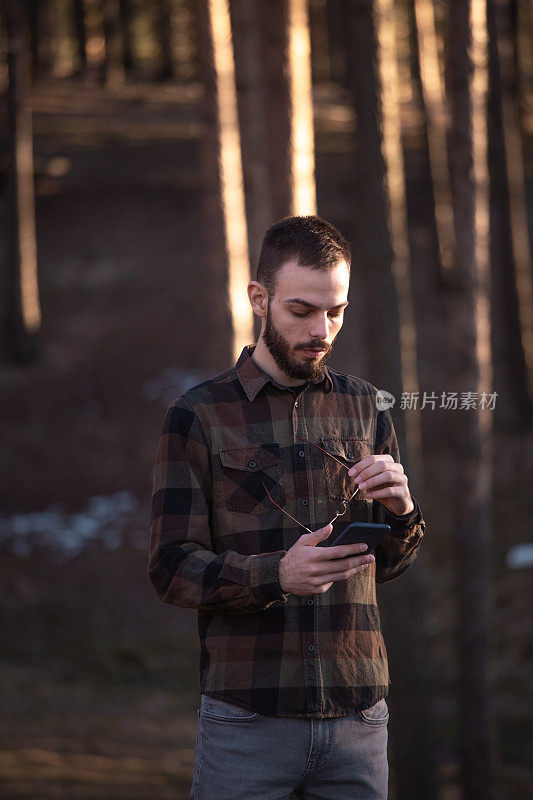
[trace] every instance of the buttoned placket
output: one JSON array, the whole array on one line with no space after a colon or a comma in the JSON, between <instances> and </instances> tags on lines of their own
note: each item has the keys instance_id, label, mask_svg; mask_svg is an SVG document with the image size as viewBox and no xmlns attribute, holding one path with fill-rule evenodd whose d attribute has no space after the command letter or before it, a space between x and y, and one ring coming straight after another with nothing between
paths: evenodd
<instances>
[{"instance_id":1,"label":"buttoned placket","mask_svg":"<svg viewBox=\"0 0 533 800\"><path fill-rule=\"evenodd\" d=\"M315 512L312 489L309 479L310 468L309 455L306 451L307 446L295 437L300 436L304 439L309 438L304 413L304 394L311 384L308 384L296 397L293 406L292 417L294 444L293 448L295 465L294 471L297 506L296 517L308 527L315 522ZM303 657L307 707L309 712L314 713L320 710L320 702L318 694L319 676L319 665L315 631L315 596L303 596L301 600L302 657ZM305 469L301 469L299 462L305 458Z\"/></svg>"}]
</instances>

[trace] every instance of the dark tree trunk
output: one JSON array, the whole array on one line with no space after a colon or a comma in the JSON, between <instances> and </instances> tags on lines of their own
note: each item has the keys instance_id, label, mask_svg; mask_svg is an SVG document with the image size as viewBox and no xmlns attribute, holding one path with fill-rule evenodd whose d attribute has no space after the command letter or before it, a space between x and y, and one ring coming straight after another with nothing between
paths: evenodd
<instances>
[{"instance_id":1,"label":"dark tree trunk","mask_svg":"<svg viewBox=\"0 0 533 800\"><path fill-rule=\"evenodd\" d=\"M372 0L348 0L346 24L349 38L348 57L349 88L352 95L357 119L355 148L357 196L357 206L354 211L356 237L353 249L352 281L356 281L365 297L366 312L364 323L369 368L367 377L374 385L388 390L398 397L401 393L401 362L398 334L397 294L391 269L392 259L392 246L389 232L387 199L384 187L385 165L382 152L382 138L379 102L380 92L375 63L376 45L373 18ZM404 442L404 433L399 419L400 436Z\"/></svg>"},{"instance_id":2,"label":"dark tree trunk","mask_svg":"<svg viewBox=\"0 0 533 800\"><path fill-rule=\"evenodd\" d=\"M292 108L290 92L288 52L289 38L289 25L288 0L272 0L272 2L258 4L262 44L262 53L264 68L264 93L266 113L266 138L268 150L267 166L270 177L270 205L272 217L272 223L293 212L293 203L291 141L291 120Z\"/></svg>"},{"instance_id":3,"label":"dark tree trunk","mask_svg":"<svg viewBox=\"0 0 533 800\"><path fill-rule=\"evenodd\" d=\"M25 0L28 11L28 18L30 34L31 66L31 74L33 78L53 76L55 63L56 11L54 3L50 0Z\"/></svg>"},{"instance_id":4,"label":"dark tree trunk","mask_svg":"<svg viewBox=\"0 0 533 800\"><path fill-rule=\"evenodd\" d=\"M30 74L23 5L16 0L4 0L4 17L7 40L8 74L8 87L7 98L9 129L9 163L7 189L7 247L6 270L3 280L5 287L4 331L8 353L16 360L25 361L37 355L37 335L41 322L37 274L33 172L32 131L31 109L28 100L30 85Z\"/></svg>"},{"instance_id":5,"label":"dark tree trunk","mask_svg":"<svg viewBox=\"0 0 533 800\"><path fill-rule=\"evenodd\" d=\"M123 84L125 76L124 74L123 45L121 34L120 15L119 0L103 0L103 10L105 45L105 62L104 69L106 86L109 88L115 88Z\"/></svg>"},{"instance_id":6,"label":"dark tree trunk","mask_svg":"<svg viewBox=\"0 0 533 800\"><path fill-rule=\"evenodd\" d=\"M465 800L486 800L492 796L490 691L488 673L488 644L492 539L491 535L490 412L480 410L479 406L449 414L450 441L454 450L455 483L453 493L455 516L457 627L459 664L458 709L460 724L459 739L462 793ZM482 228L484 210L478 206L487 188L479 184L486 139L483 134L484 110L473 91L473 63L470 58L471 34L470 1L449 0L446 45L446 81L451 111L451 126L448 144L456 242L455 261L455 290L452 295L449 309L448 372L455 391L480 393L490 388L490 339L487 317L488 290L486 284L487 260L482 252L486 233ZM479 58L475 70L484 69Z\"/></svg>"},{"instance_id":7,"label":"dark tree trunk","mask_svg":"<svg viewBox=\"0 0 533 800\"><path fill-rule=\"evenodd\" d=\"M236 69L236 78L243 157L244 181L246 198L250 257L253 275L258 259L263 235L274 219L271 207L270 180L266 135L266 120L268 115L265 103L264 74L261 58L261 38L259 4L259 0L231 0L232 27L233 31Z\"/></svg>"},{"instance_id":8,"label":"dark tree trunk","mask_svg":"<svg viewBox=\"0 0 533 800\"><path fill-rule=\"evenodd\" d=\"M347 0L346 11L348 87L352 94L356 115L356 179L358 190L354 218L356 236L353 247L352 281L364 299L364 330L369 379L379 387L387 389L399 399L403 386L399 337L398 293L392 269L394 253L389 228L389 202L385 187L386 167L383 155L382 111L380 101L382 90L378 73L378 56L374 15L382 10L370 0ZM392 586L380 588L378 594L382 610L391 664L391 761L399 800L435 798L436 790L434 741L432 725L430 663L425 611L426 581L420 562ZM394 412L403 463L409 475L404 417L397 413L398 401ZM420 496L420 488L412 485L413 494ZM404 245L397 256L407 258ZM398 236L405 237L405 232L396 227Z\"/></svg>"},{"instance_id":9,"label":"dark tree trunk","mask_svg":"<svg viewBox=\"0 0 533 800\"><path fill-rule=\"evenodd\" d=\"M492 285L491 298L493 324L492 329L492 345L494 361L494 387L498 394L499 400L495 408L495 423L501 427L519 429L526 418L528 409L528 395L524 354L520 333L520 322L512 239L509 188L502 110L502 92L512 92L512 86L503 86L498 51L495 0L488 0L487 6L489 38L489 62L490 78L489 115L490 208Z\"/></svg>"},{"instance_id":10,"label":"dark tree trunk","mask_svg":"<svg viewBox=\"0 0 533 800\"><path fill-rule=\"evenodd\" d=\"M326 12L329 47L328 51L329 61L329 75L330 79L344 86L348 80L348 54L349 42L348 29L346 23L350 0L326 0Z\"/></svg>"},{"instance_id":11,"label":"dark tree trunk","mask_svg":"<svg viewBox=\"0 0 533 800\"><path fill-rule=\"evenodd\" d=\"M76 43L78 62L78 67L81 72L85 72L87 68L87 54L86 47L87 41L85 19L85 13L84 0L73 0L72 9L76 39Z\"/></svg>"},{"instance_id":12,"label":"dark tree trunk","mask_svg":"<svg viewBox=\"0 0 533 800\"><path fill-rule=\"evenodd\" d=\"M134 67L134 62L132 40L131 32L132 18L131 0L119 0L119 5L120 29L123 46L123 62L125 71L130 72Z\"/></svg>"},{"instance_id":13,"label":"dark tree trunk","mask_svg":"<svg viewBox=\"0 0 533 800\"><path fill-rule=\"evenodd\" d=\"M157 0L156 13L156 36L158 44L159 54L159 63L158 76L160 80L168 80L174 77L174 65L172 49L172 26L171 5L169 0Z\"/></svg>"}]
</instances>

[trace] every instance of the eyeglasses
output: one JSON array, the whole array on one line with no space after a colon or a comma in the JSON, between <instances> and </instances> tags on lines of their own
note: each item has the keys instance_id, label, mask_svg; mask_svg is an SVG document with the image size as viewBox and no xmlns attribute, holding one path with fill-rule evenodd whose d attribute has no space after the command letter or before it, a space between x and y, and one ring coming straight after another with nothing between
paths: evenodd
<instances>
[{"instance_id":1,"label":"eyeglasses","mask_svg":"<svg viewBox=\"0 0 533 800\"><path fill-rule=\"evenodd\" d=\"M298 525L310 533L314 533L310 529L291 515L273 499L265 483L263 482L263 486L269 498L273 504ZM348 509L349 504L360 490L358 486L349 498L339 500L343 506L343 509L338 511L333 518L328 524L332 524L337 518L345 514ZM347 466L334 456L329 453L318 445L303 438L296 435L297 439L320 450L347 470L351 468Z\"/></svg>"}]
</instances>

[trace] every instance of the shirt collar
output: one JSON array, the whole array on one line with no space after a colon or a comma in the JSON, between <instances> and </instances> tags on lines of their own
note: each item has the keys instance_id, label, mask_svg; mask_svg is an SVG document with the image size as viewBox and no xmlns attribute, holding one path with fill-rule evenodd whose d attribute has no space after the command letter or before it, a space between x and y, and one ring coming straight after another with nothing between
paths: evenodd
<instances>
[{"instance_id":1,"label":"shirt collar","mask_svg":"<svg viewBox=\"0 0 533 800\"><path fill-rule=\"evenodd\" d=\"M278 383L251 358L256 345L248 345L243 348L235 367L237 376L250 402L254 400L264 386L270 382L274 385L284 389L289 387L282 386ZM311 381L314 384L324 383L324 391L329 392L332 388L332 382L327 367L324 367L322 374Z\"/></svg>"}]
</instances>

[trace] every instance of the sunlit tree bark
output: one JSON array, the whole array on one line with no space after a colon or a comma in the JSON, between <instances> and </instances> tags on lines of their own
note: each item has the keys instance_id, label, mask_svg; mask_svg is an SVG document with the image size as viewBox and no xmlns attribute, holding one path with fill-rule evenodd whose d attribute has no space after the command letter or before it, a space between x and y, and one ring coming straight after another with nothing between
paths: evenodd
<instances>
[{"instance_id":1,"label":"sunlit tree bark","mask_svg":"<svg viewBox=\"0 0 533 800\"><path fill-rule=\"evenodd\" d=\"M448 353L451 388L459 393L474 392L479 401L483 392L488 396L492 387L492 374L489 312L488 189L486 112L487 72L487 32L484 0L449 0L446 48L446 80L451 110L451 125L448 144L456 242L454 271L455 289L450 305ZM460 724L461 789L465 800L485 800L492 796L491 765L491 725L488 657L490 574L492 546L491 527L491 411L477 407L449 415L450 436L455 455L454 509L455 513L457 628L459 663L458 709Z\"/></svg>"},{"instance_id":2,"label":"sunlit tree bark","mask_svg":"<svg viewBox=\"0 0 533 800\"><path fill-rule=\"evenodd\" d=\"M399 102L400 94L396 47L397 31L395 8L393 0L375 0L376 33L378 42L377 61L381 94L382 144L385 163L385 184L388 198L389 226L392 243L392 254L391 265L397 291L402 385L403 391L416 394L419 390L417 368L417 336L414 318L409 260L409 249L407 231L406 198L401 122ZM413 483L420 485L423 473L421 446L420 415L416 409L406 415L406 433L407 457Z\"/></svg>"},{"instance_id":3,"label":"sunlit tree bark","mask_svg":"<svg viewBox=\"0 0 533 800\"><path fill-rule=\"evenodd\" d=\"M205 184L205 254L208 271L206 284L209 318L212 324L213 364L228 364L239 355L243 346L253 341L252 316L246 291L249 274L249 263L242 169L241 150L230 17L228 0L198 0L199 50L202 55L202 65L205 91L204 114L205 132L202 143L202 161Z\"/></svg>"},{"instance_id":4,"label":"sunlit tree bark","mask_svg":"<svg viewBox=\"0 0 533 800\"><path fill-rule=\"evenodd\" d=\"M29 104L30 74L23 5L16 0L6 0L4 4L4 19L7 38L8 72L8 90L7 97L9 128L8 215L6 272L5 276L6 304L4 325L7 347L13 358L23 360L35 354L36 335L41 325L41 315L38 286L33 173L33 151L31 109Z\"/></svg>"},{"instance_id":5,"label":"sunlit tree bark","mask_svg":"<svg viewBox=\"0 0 533 800\"><path fill-rule=\"evenodd\" d=\"M425 110L431 174L435 200L435 214L441 267L445 273L450 269L453 256L453 223L452 204L446 153L446 130L448 118L445 101L445 96L438 53L438 45L433 0L413 0L420 66L420 79Z\"/></svg>"}]
</instances>

